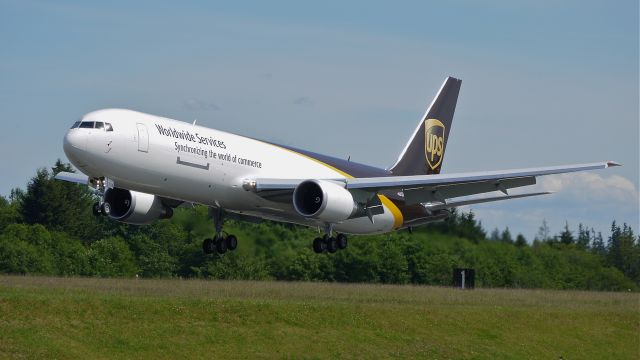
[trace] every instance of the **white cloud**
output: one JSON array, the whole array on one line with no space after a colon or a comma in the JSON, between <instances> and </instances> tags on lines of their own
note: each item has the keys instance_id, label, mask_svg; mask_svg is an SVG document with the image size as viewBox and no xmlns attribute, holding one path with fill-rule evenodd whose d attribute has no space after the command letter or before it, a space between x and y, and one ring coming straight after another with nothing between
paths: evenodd
<instances>
[{"instance_id":1,"label":"white cloud","mask_svg":"<svg viewBox=\"0 0 640 360\"><path fill-rule=\"evenodd\" d=\"M640 195L635 185L627 178L617 175L604 176L600 174L586 172L541 177L537 186L519 189L518 193L541 191L553 191L552 195L493 203L475 205L471 207L487 232L495 228L504 229L507 225L513 234L522 233L530 240L534 237L542 221L546 220L553 234L561 231L566 221L574 232L580 223L602 232L606 237L613 219L620 223L626 222L637 231L640 225ZM465 207L461 210L468 211L469 207Z\"/></svg>"},{"instance_id":2,"label":"white cloud","mask_svg":"<svg viewBox=\"0 0 640 360\"><path fill-rule=\"evenodd\" d=\"M543 177L540 182L540 186L543 191L550 191L555 193L562 198L571 198L578 202L612 204L619 206L627 206L638 207L639 199L639 194L635 186L630 180L618 175L612 175L605 178L599 174L590 172L583 173L574 173Z\"/></svg>"}]
</instances>

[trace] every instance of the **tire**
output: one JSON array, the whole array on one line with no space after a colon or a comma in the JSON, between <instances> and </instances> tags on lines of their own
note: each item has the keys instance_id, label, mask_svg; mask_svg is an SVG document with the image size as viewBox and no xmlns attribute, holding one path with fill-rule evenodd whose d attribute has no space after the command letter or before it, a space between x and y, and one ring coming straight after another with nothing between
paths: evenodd
<instances>
[{"instance_id":1,"label":"tire","mask_svg":"<svg viewBox=\"0 0 640 360\"><path fill-rule=\"evenodd\" d=\"M101 210L103 215L109 216L111 212L111 205L107 202L103 202L103 203L101 206Z\"/></svg>"},{"instance_id":2,"label":"tire","mask_svg":"<svg viewBox=\"0 0 640 360\"><path fill-rule=\"evenodd\" d=\"M326 240L327 247L327 251L330 253L334 253L338 250L336 238L332 237L331 237Z\"/></svg>"},{"instance_id":3,"label":"tire","mask_svg":"<svg viewBox=\"0 0 640 360\"><path fill-rule=\"evenodd\" d=\"M326 246L324 241L322 240L324 239L317 237L319 238L315 238L313 242L313 249L315 253L322 253L326 250Z\"/></svg>"},{"instance_id":4,"label":"tire","mask_svg":"<svg viewBox=\"0 0 640 360\"><path fill-rule=\"evenodd\" d=\"M336 238L337 246L340 250L347 248L348 243L347 240L347 236L343 234L339 234Z\"/></svg>"},{"instance_id":5,"label":"tire","mask_svg":"<svg viewBox=\"0 0 640 360\"><path fill-rule=\"evenodd\" d=\"M215 245L216 249L219 254L224 254L227 250L227 245L226 241L223 240L225 239L219 239L216 243Z\"/></svg>"},{"instance_id":6,"label":"tire","mask_svg":"<svg viewBox=\"0 0 640 360\"><path fill-rule=\"evenodd\" d=\"M102 213L101 207L99 202L95 202L92 207L92 211L94 216L99 217L103 214Z\"/></svg>"},{"instance_id":7,"label":"tire","mask_svg":"<svg viewBox=\"0 0 640 360\"><path fill-rule=\"evenodd\" d=\"M215 250L215 245L212 239L211 239L208 238L203 241L203 252L206 254L210 254L214 252Z\"/></svg>"},{"instance_id":8,"label":"tire","mask_svg":"<svg viewBox=\"0 0 640 360\"><path fill-rule=\"evenodd\" d=\"M230 235L225 239L226 243L226 247L231 251L235 250L237 248L238 242L237 237L234 235Z\"/></svg>"}]
</instances>

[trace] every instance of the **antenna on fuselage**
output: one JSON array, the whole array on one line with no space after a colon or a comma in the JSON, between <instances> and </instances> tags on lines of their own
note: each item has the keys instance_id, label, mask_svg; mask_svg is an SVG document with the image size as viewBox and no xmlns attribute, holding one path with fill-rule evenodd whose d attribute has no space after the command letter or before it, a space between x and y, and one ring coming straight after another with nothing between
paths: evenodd
<instances>
[{"instance_id":1,"label":"antenna on fuselage","mask_svg":"<svg viewBox=\"0 0 640 360\"><path fill-rule=\"evenodd\" d=\"M193 123L192 124L192 125L196 125L197 119L194 119Z\"/></svg>"}]
</instances>

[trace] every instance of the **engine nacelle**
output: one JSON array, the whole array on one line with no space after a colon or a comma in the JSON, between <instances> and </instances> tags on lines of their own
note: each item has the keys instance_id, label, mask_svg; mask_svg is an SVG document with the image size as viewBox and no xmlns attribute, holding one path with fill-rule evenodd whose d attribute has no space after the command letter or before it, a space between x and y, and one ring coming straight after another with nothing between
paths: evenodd
<instances>
[{"instance_id":1,"label":"engine nacelle","mask_svg":"<svg viewBox=\"0 0 640 360\"><path fill-rule=\"evenodd\" d=\"M110 208L109 217L115 220L127 223L140 225L150 223L158 219L163 219L170 218L173 214L172 208L164 205L159 197L154 195L118 188L110 188L105 191L104 201L110 204Z\"/></svg>"},{"instance_id":2,"label":"engine nacelle","mask_svg":"<svg viewBox=\"0 0 640 360\"><path fill-rule=\"evenodd\" d=\"M354 200L350 192L340 185L330 181L318 180L307 180L300 183L293 192L293 204L296 211L302 216L322 220L331 223L343 221L351 217L357 210L357 204Z\"/></svg>"}]
</instances>

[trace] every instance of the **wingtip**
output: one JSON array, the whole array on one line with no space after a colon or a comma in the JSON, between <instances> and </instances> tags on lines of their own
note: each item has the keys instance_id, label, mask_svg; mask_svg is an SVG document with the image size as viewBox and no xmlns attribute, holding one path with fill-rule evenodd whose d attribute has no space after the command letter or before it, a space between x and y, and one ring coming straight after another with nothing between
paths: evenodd
<instances>
[{"instance_id":1,"label":"wingtip","mask_svg":"<svg viewBox=\"0 0 640 360\"><path fill-rule=\"evenodd\" d=\"M623 165L619 163L614 161L607 161L607 167L610 167L621 166Z\"/></svg>"}]
</instances>

